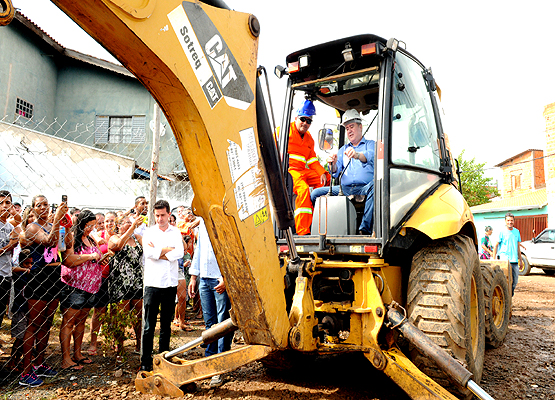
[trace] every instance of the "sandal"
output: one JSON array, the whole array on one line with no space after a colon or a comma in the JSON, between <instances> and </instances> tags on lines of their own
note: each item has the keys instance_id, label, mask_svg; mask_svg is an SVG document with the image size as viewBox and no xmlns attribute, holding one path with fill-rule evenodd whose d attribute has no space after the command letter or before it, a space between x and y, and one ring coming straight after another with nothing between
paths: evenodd
<instances>
[{"instance_id":1,"label":"sandal","mask_svg":"<svg viewBox=\"0 0 555 400\"><path fill-rule=\"evenodd\" d=\"M191 326L188 325L190 324L183 324L179 326L182 331L190 332L194 330Z\"/></svg>"},{"instance_id":2,"label":"sandal","mask_svg":"<svg viewBox=\"0 0 555 400\"><path fill-rule=\"evenodd\" d=\"M65 368L62 368L62 371L67 371L69 370L74 371L78 371L83 369L84 367L82 366L77 363Z\"/></svg>"},{"instance_id":3,"label":"sandal","mask_svg":"<svg viewBox=\"0 0 555 400\"><path fill-rule=\"evenodd\" d=\"M80 365L87 365L92 364L95 362L93 361L87 357L85 357L83 358L78 360L74 359L72 360L74 361Z\"/></svg>"}]
</instances>

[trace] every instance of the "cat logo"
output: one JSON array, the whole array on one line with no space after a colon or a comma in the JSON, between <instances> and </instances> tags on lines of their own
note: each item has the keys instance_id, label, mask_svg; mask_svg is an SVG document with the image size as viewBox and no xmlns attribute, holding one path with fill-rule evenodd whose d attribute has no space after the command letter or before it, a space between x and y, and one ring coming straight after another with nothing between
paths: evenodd
<instances>
[{"instance_id":1,"label":"cat logo","mask_svg":"<svg viewBox=\"0 0 555 400\"><path fill-rule=\"evenodd\" d=\"M223 52L223 41L219 35L215 35L205 44L205 52L208 56L212 65L212 69L215 73L223 90L232 80L236 80L237 76L234 70L227 52Z\"/></svg>"},{"instance_id":2,"label":"cat logo","mask_svg":"<svg viewBox=\"0 0 555 400\"><path fill-rule=\"evenodd\" d=\"M254 95L240 67L225 41L221 36L213 23L201 7L194 3L183 2L182 4L169 13L168 17L199 83L203 89L206 98L212 109L215 107L222 97L229 106L240 109L246 110L254 100Z\"/></svg>"}]
</instances>

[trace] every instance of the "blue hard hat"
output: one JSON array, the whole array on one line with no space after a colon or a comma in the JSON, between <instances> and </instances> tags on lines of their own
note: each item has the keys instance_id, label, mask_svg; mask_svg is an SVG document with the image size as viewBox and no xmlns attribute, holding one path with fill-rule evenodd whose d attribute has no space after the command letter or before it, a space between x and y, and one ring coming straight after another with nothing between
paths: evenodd
<instances>
[{"instance_id":1,"label":"blue hard hat","mask_svg":"<svg viewBox=\"0 0 555 400\"><path fill-rule=\"evenodd\" d=\"M300 116L311 117L317 114L316 113L315 107L312 101L310 100L305 100L302 106L297 111L297 115Z\"/></svg>"}]
</instances>

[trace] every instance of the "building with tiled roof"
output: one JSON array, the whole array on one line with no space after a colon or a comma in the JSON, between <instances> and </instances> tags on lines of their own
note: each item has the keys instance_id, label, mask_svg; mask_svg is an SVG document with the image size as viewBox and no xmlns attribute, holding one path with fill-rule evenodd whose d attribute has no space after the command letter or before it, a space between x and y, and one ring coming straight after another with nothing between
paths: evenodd
<instances>
[{"instance_id":1,"label":"building with tiled roof","mask_svg":"<svg viewBox=\"0 0 555 400\"><path fill-rule=\"evenodd\" d=\"M477 214L489 212L505 212L523 210L538 210L544 208L547 204L546 188L544 188L529 192L517 196L506 198L492 202L471 207L473 214Z\"/></svg>"},{"instance_id":2,"label":"building with tiled roof","mask_svg":"<svg viewBox=\"0 0 555 400\"><path fill-rule=\"evenodd\" d=\"M544 152L538 149L528 149L494 166L501 168L503 172L502 193L502 197L505 198L521 195L537 189L545 187Z\"/></svg>"},{"instance_id":3,"label":"building with tiled roof","mask_svg":"<svg viewBox=\"0 0 555 400\"><path fill-rule=\"evenodd\" d=\"M128 209L136 196L148 194L150 190L150 169L155 166L158 175L157 196L166 199L172 204L191 204L192 191L175 138L164 116L161 121L165 126L161 133L158 164L153 165L152 156L155 101L143 85L130 72L120 65L66 48L18 11L10 24L0 27L0 183L0 189L10 191L14 200L29 205L32 196L38 193L46 195L54 205L59 201L61 194L67 195L71 206L101 211Z\"/></svg>"},{"instance_id":4,"label":"building with tiled roof","mask_svg":"<svg viewBox=\"0 0 555 400\"><path fill-rule=\"evenodd\" d=\"M143 85L123 66L66 48L20 12L16 12L15 18L9 25L0 27L0 41L2 48L0 58L0 121L16 124L95 148L135 159L138 165L148 169L151 163L152 147L151 132L149 125L152 120L155 101ZM166 156L160 159L158 169L160 174L168 175L185 169L173 134L169 132L160 139L161 152ZM167 130L172 130L163 115L162 122ZM82 132L88 126L87 135Z\"/></svg>"},{"instance_id":5,"label":"building with tiled roof","mask_svg":"<svg viewBox=\"0 0 555 400\"><path fill-rule=\"evenodd\" d=\"M544 151L537 149L528 149L505 160L494 166L501 168L503 173L501 199L477 206L471 207L474 217L476 229L479 237L483 236L486 227L490 226L494 229L493 240L497 237L498 233L505 228L504 215L509 212L515 216L515 227L519 229L523 241L531 239L548 227L549 203L549 198L548 194L553 181L545 178L551 173L544 163ZM548 156L552 153L547 151Z\"/></svg>"},{"instance_id":6,"label":"building with tiled roof","mask_svg":"<svg viewBox=\"0 0 555 400\"><path fill-rule=\"evenodd\" d=\"M515 226L519 229L523 241L530 239L547 227L548 217L548 206L546 192L546 187L515 196L472 207L471 210L474 216L475 224L477 231L479 237L484 235L485 226L492 226L494 233L494 238L505 227L504 218L506 213L509 212L515 216Z\"/></svg>"}]
</instances>

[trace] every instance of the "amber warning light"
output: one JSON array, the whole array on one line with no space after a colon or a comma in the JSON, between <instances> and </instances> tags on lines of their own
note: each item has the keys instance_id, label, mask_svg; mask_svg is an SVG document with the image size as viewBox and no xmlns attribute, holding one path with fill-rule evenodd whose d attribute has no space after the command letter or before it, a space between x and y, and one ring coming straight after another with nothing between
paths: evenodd
<instances>
[{"instance_id":1,"label":"amber warning light","mask_svg":"<svg viewBox=\"0 0 555 400\"><path fill-rule=\"evenodd\" d=\"M372 43L368 44L362 45L361 49L361 53L364 57L364 55L376 54L376 43Z\"/></svg>"}]
</instances>

